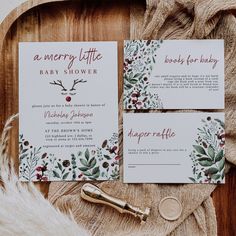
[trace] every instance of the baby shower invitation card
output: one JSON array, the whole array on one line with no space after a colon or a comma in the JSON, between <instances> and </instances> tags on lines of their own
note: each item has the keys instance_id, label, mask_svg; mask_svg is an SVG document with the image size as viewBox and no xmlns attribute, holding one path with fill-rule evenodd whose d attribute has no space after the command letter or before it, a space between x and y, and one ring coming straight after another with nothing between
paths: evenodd
<instances>
[{"instance_id":1,"label":"baby shower invitation card","mask_svg":"<svg viewBox=\"0 0 236 236\"><path fill-rule=\"evenodd\" d=\"M217 109L224 109L224 40L127 40L124 44L124 96L123 101L125 109Z\"/></svg>"},{"instance_id":2,"label":"baby shower invitation card","mask_svg":"<svg viewBox=\"0 0 236 236\"><path fill-rule=\"evenodd\" d=\"M19 43L19 50L19 150L20 165L19 173L21 181L45 181L98 180L113 180L119 178L118 135L118 117L117 42L46 42L44 43Z\"/></svg>"},{"instance_id":3,"label":"baby shower invitation card","mask_svg":"<svg viewBox=\"0 0 236 236\"><path fill-rule=\"evenodd\" d=\"M225 146L224 113L130 113L124 113L123 117L124 137L124 146L123 150L124 160L124 182L127 183L224 183Z\"/></svg>"}]
</instances>

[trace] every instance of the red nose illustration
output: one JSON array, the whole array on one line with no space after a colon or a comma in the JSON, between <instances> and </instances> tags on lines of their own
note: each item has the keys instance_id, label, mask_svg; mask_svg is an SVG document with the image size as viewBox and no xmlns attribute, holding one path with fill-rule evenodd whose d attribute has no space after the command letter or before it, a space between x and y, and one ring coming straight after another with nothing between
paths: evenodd
<instances>
[{"instance_id":1,"label":"red nose illustration","mask_svg":"<svg viewBox=\"0 0 236 236\"><path fill-rule=\"evenodd\" d=\"M67 102L70 102L71 101L71 97L69 96L67 96L66 99Z\"/></svg>"},{"instance_id":2,"label":"red nose illustration","mask_svg":"<svg viewBox=\"0 0 236 236\"><path fill-rule=\"evenodd\" d=\"M62 80L57 80L49 83L52 85L57 86L59 86L61 89L61 93L63 96L68 94L69 93L71 95L75 95L77 91L75 90L77 90L76 85L80 83L86 83L87 81L82 79L78 80L80 79L75 79L71 88L69 89L64 86ZM72 96L66 96L65 99L67 102L70 102L72 98L70 97Z\"/></svg>"}]
</instances>

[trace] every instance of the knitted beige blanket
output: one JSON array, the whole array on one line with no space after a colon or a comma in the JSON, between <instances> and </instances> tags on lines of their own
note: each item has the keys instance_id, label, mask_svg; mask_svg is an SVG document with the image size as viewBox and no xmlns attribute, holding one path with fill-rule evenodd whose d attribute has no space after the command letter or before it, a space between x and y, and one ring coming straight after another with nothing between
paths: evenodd
<instances>
[{"instance_id":1,"label":"knitted beige blanket","mask_svg":"<svg viewBox=\"0 0 236 236\"><path fill-rule=\"evenodd\" d=\"M215 185L188 184L184 185L136 184L122 184L122 176L120 181L111 182L95 183L107 192L124 199L138 206L151 206L152 212L150 217L145 225L140 226L138 220L127 215L121 215L114 210L108 207L89 203L80 199L80 188L85 183L51 183L49 193L49 200L61 209L66 210L70 209L75 217L76 221L90 231L92 235L110 236L123 235L144 235L148 236L161 235L207 235L212 236L217 235L217 226L215 212L210 194L215 189ZM236 0L147 0L146 12L140 9L134 7L131 12L131 38L142 39L183 39L194 38L201 39L205 38L210 39L225 39L225 65L226 133L227 137L226 154L227 161L236 165L236 110L236 98L235 94L236 88L236 19L235 14L236 4ZM180 218L175 221L168 221L162 218L158 211L158 205L161 199L166 196L175 196L181 201L183 208L183 212ZM122 155L122 123L120 120L120 137L121 157Z\"/></svg>"}]
</instances>

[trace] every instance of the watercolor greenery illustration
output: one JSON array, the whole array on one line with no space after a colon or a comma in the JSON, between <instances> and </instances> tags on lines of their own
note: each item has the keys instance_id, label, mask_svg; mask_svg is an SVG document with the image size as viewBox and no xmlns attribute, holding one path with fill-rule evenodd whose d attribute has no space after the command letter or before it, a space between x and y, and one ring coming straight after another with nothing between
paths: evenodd
<instances>
[{"instance_id":1,"label":"watercolor greenery illustration","mask_svg":"<svg viewBox=\"0 0 236 236\"><path fill-rule=\"evenodd\" d=\"M158 49L163 42L162 40L133 40L129 41L125 41L124 50L124 69L123 73L124 83L124 96L123 101L125 109L139 109L160 108L164 108L160 98L157 94L153 94L148 91L149 83L148 77L150 77L157 54Z\"/></svg>"},{"instance_id":2,"label":"watercolor greenery illustration","mask_svg":"<svg viewBox=\"0 0 236 236\"><path fill-rule=\"evenodd\" d=\"M218 119L214 119L208 116L206 120L202 120L203 126L202 128L198 128L198 136L196 141L195 139L195 145L193 145L193 150L190 155L193 164L192 167L193 172L193 176L188 178L194 183L220 183L224 180L225 150L225 135L224 126L225 128L224 122Z\"/></svg>"},{"instance_id":3,"label":"watercolor greenery illustration","mask_svg":"<svg viewBox=\"0 0 236 236\"><path fill-rule=\"evenodd\" d=\"M43 152L41 147L37 148L30 145L29 141L25 140L22 134L19 136L20 168L19 174L22 181L50 181L93 180L115 180L119 178L119 166L118 143L118 134L114 133L111 138L103 141L100 147L98 147L93 150L85 149L71 154L69 158L65 158L55 157L54 154Z\"/></svg>"},{"instance_id":4,"label":"watercolor greenery illustration","mask_svg":"<svg viewBox=\"0 0 236 236\"><path fill-rule=\"evenodd\" d=\"M32 181L36 176L36 167L39 160L40 159L41 147L37 148L34 147L30 145L30 143L26 140L24 139L23 135L20 135L19 140L19 153L20 163L20 168L19 172L21 177L27 181Z\"/></svg>"}]
</instances>

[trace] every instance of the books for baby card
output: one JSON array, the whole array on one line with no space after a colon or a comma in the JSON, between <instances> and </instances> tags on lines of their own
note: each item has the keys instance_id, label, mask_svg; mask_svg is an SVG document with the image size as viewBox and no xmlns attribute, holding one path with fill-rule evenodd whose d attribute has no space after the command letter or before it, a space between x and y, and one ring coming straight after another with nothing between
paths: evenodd
<instances>
[{"instance_id":1,"label":"books for baby card","mask_svg":"<svg viewBox=\"0 0 236 236\"><path fill-rule=\"evenodd\" d=\"M224 40L127 40L124 44L124 108L137 110L140 109L224 109Z\"/></svg>"},{"instance_id":2,"label":"books for baby card","mask_svg":"<svg viewBox=\"0 0 236 236\"><path fill-rule=\"evenodd\" d=\"M20 166L19 175L21 181L45 181L98 180L111 180L119 178L118 137L118 110L117 61L117 42L58 42L46 43L19 43L19 111L20 115L19 134L19 150Z\"/></svg>"}]
</instances>

